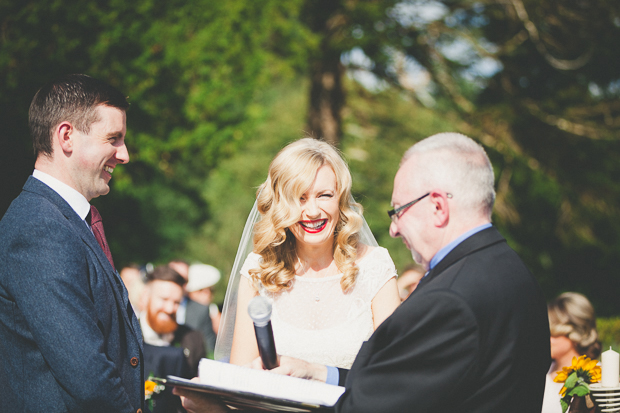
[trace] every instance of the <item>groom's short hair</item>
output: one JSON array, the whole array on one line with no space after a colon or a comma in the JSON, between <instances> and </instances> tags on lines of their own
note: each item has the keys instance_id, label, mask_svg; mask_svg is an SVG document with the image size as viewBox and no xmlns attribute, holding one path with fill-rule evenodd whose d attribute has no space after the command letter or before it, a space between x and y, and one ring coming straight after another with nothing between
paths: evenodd
<instances>
[{"instance_id":1,"label":"groom's short hair","mask_svg":"<svg viewBox=\"0 0 620 413\"><path fill-rule=\"evenodd\" d=\"M58 78L40 88L31 102L29 113L29 126L33 142L35 158L42 154L51 156L53 151L51 139L53 129L63 121L68 121L79 131L86 134L90 133L90 126L99 120L96 108L100 105L110 106L125 111L129 106L127 97L114 87L105 82L83 74L69 74Z\"/></svg>"}]
</instances>

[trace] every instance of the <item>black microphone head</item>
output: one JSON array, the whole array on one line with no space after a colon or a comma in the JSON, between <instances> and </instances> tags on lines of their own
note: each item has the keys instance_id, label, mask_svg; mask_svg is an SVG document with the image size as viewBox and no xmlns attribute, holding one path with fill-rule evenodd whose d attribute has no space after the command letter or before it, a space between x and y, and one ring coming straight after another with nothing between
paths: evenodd
<instances>
[{"instance_id":1,"label":"black microphone head","mask_svg":"<svg viewBox=\"0 0 620 413\"><path fill-rule=\"evenodd\" d=\"M258 296L253 297L248 306L248 313L250 317L253 321L255 325L260 326L265 326L270 320L272 310L272 306L270 302L262 296L258 295Z\"/></svg>"}]
</instances>

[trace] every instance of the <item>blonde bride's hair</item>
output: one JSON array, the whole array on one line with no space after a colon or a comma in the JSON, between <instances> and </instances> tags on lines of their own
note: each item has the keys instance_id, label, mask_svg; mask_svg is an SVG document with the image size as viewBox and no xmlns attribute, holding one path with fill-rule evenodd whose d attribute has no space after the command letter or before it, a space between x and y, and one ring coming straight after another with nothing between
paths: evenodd
<instances>
[{"instance_id":1,"label":"blonde bride's hair","mask_svg":"<svg viewBox=\"0 0 620 413\"><path fill-rule=\"evenodd\" d=\"M334 246L333 257L336 265L343 274L340 285L343 291L347 293L354 285L358 271L355 263L359 239L359 232L363 224L361 205L353 202L351 195L352 180L350 172L345 162L335 148L326 142L311 138L304 138L288 145L280 151L270 164L267 180L257 190L257 208L262 217L254 226L254 252L262 256L260 267L249 271L255 283L259 280L268 291L277 292L291 287L295 276L295 265L298 260L296 252L296 239L288 228L298 223L301 215L300 199L314 182L318 169L324 165L329 165L335 173L340 212L334 235Z\"/></svg>"}]
</instances>

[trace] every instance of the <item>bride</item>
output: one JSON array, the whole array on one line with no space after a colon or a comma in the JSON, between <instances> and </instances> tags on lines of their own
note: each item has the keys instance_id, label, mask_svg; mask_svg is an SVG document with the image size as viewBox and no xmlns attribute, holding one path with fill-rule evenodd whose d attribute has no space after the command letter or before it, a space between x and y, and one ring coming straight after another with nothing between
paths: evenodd
<instances>
[{"instance_id":1,"label":"bride","mask_svg":"<svg viewBox=\"0 0 620 413\"><path fill-rule=\"evenodd\" d=\"M278 354L342 368L350 367L361 345L400 303L397 289L395 268L387 250L378 246L361 214L361 206L351 198L351 175L345 162L330 144L311 138L305 138L288 145L278 153L270 165L268 179L259 187L256 204L248 219L229 283L215 354L215 359L242 365L249 363L259 356L253 325L247 311L249 301L258 294L268 299L273 305L271 321Z\"/></svg>"}]
</instances>

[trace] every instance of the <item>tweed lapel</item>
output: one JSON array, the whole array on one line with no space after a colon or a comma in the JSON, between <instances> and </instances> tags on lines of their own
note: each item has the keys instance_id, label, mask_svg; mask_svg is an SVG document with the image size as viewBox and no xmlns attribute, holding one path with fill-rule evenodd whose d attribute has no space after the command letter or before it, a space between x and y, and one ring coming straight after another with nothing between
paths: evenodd
<instances>
[{"instance_id":1,"label":"tweed lapel","mask_svg":"<svg viewBox=\"0 0 620 413\"><path fill-rule=\"evenodd\" d=\"M57 193L45 184L34 177L30 176L23 187L25 191L32 192L44 197L57 207L67 220L68 223L88 247L92 250L108 278L108 281L115 296L116 301L120 303L121 310L123 317L136 338L141 341L141 332L136 318L132 309L130 314L128 297L122 282L118 273L112 266L92 233L88 227L66 201ZM140 334L136 334L137 330Z\"/></svg>"},{"instance_id":2,"label":"tweed lapel","mask_svg":"<svg viewBox=\"0 0 620 413\"><path fill-rule=\"evenodd\" d=\"M428 274L422 281L416 290L431 282L436 277L449 267L464 257L473 253L481 249L483 249L500 242L505 242L505 240L495 227L490 227L475 234L466 239L458 245L443 258Z\"/></svg>"}]
</instances>

